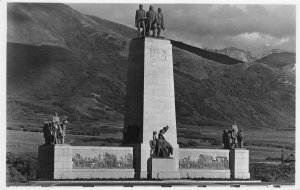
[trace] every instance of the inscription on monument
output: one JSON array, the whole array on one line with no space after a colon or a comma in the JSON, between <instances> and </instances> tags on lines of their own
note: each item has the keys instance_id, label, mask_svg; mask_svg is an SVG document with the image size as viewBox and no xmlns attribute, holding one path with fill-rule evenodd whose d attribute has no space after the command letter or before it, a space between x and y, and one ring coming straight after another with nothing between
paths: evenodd
<instances>
[{"instance_id":1,"label":"inscription on monument","mask_svg":"<svg viewBox=\"0 0 300 190\"><path fill-rule=\"evenodd\" d=\"M229 162L227 157L219 156L212 156L201 154L200 153L198 160L190 160L190 156L184 158L179 160L179 168L194 169L216 169L220 170L225 169L229 169Z\"/></svg>"},{"instance_id":2,"label":"inscription on monument","mask_svg":"<svg viewBox=\"0 0 300 190\"><path fill-rule=\"evenodd\" d=\"M167 54L166 50L157 48L150 48L150 60L153 62L159 62L166 61L167 59Z\"/></svg>"}]
</instances>

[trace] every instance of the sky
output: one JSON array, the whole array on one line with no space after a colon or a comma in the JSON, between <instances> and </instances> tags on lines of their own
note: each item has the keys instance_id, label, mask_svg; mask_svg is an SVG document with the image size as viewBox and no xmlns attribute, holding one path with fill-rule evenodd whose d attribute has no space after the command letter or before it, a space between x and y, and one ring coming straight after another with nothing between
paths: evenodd
<instances>
[{"instance_id":1,"label":"sky","mask_svg":"<svg viewBox=\"0 0 300 190\"><path fill-rule=\"evenodd\" d=\"M258 53L264 50L273 49L295 50L296 42L295 38L296 32L296 5L255 5L205 4L153 4L155 11L158 7L162 8L166 27L166 37L172 39L181 41L201 48L218 49L229 47L235 47L250 51L254 53ZM138 9L138 4L67 4L81 13L92 15L119 23L134 27L134 22L135 10ZM149 4L144 4L144 9L149 10Z\"/></svg>"}]
</instances>

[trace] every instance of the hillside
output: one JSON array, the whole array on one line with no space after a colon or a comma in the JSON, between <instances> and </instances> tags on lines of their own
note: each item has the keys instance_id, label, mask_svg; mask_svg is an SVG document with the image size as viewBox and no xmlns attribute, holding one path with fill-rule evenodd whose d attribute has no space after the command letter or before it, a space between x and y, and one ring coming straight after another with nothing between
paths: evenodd
<instances>
[{"instance_id":1,"label":"hillside","mask_svg":"<svg viewBox=\"0 0 300 190\"><path fill-rule=\"evenodd\" d=\"M262 59L257 60L256 62L264 63L273 68L281 68L288 65L295 64L296 56L296 54L291 52L282 52L278 53L273 53L261 58Z\"/></svg>"},{"instance_id":2,"label":"hillside","mask_svg":"<svg viewBox=\"0 0 300 190\"><path fill-rule=\"evenodd\" d=\"M94 20L87 16L80 14L64 4L9 4L8 9L8 30L12 31L8 37L7 54L7 67L8 121L8 126L15 126L21 123L26 127L31 127L38 126L55 111L67 116L74 122L78 121L92 125L98 125L99 120L122 120L123 116L122 113L125 90L127 59L127 39L121 35L113 32L109 27L99 24ZM60 43L54 45L48 41L46 37L40 38L37 45L34 37L39 35L41 31L46 34L57 37L55 39L62 39ZM15 17L26 17L27 14L32 16L21 24L15 22ZM17 26L21 27L30 35L14 32ZM35 23L39 23L38 28L32 27ZM19 38L24 41L21 45ZM50 27L44 28L44 24Z\"/></svg>"},{"instance_id":3,"label":"hillside","mask_svg":"<svg viewBox=\"0 0 300 190\"><path fill-rule=\"evenodd\" d=\"M103 125L116 122L120 123L118 127L122 127L126 81L128 46L131 38L135 37L136 32L131 28L96 17L84 15L63 4L46 4L8 3L8 10L7 77L7 127L18 129L22 128L33 129L38 127L56 111L62 116L67 116L72 124L71 131L79 131L89 127L91 132ZM290 68L281 69L273 67L269 64L262 62L241 63L240 61L221 54L211 52L179 42L171 40L173 45L177 122L179 128L184 125L207 126L215 126L221 131L224 127L228 127L233 121L237 121L239 125L250 130L262 128L295 130L295 86L287 82L292 77L285 72Z\"/></svg>"},{"instance_id":4,"label":"hillside","mask_svg":"<svg viewBox=\"0 0 300 190\"><path fill-rule=\"evenodd\" d=\"M257 59L253 57L250 52L247 52L241 49L240 49L233 47L228 47L230 48L226 48L218 50L208 50L214 52L221 54L223 54L235 59L239 60L243 62L252 62L256 60Z\"/></svg>"},{"instance_id":5,"label":"hillside","mask_svg":"<svg viewBox=\"0 0 300 190\"><path fill-rule=\"evenodd\" d=\"M272 54L277 53L288 52L290 52L285 50L279 49L271 49L269 50L265 50L255 55L256 58L259 59L260 59L269 55Z\"/></svg>"},{"instance_id":6,"label":"hillside","mask_svg":"<svg viewBox=\"0 0 300 190\"><path fill-rule=\"evenodd\" d=\"M263 63L267 65L272 68L277 69L284 71L286 76L287 80L286 82L292 85L295 85L296 80L295 76L296 74L295 70L296 58L296 53L288 52L281 52L277 53L273 53L266 56L256 61L256 62Z\"/></svg>"}]
</instances>

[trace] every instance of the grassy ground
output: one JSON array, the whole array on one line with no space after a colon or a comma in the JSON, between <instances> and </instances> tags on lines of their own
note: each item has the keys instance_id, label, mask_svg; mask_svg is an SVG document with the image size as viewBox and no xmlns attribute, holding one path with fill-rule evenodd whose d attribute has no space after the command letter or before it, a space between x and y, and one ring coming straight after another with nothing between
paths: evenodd
<instances>
[{"instance_id":1,"label":"grassy ground","mask_svg":"<svg viewBox=\"0 0 300 190\"><path fill-rule=\"evenodd\" d=\"M295 135L294 131L278 131L274 129L255 129L257 130L244 129L245 139L245 148L250 149L250 161L263 160L269 157L273 158L275 157L280 158L282 147L285 154L288 155L296 152L294 151L295 143ZM66 139L66 143L76 146L120 146L122 142L122 122L117 122L115 123L108 123L103 126L97 128L97 134L92 134L92 128L86 127L81 128L81 133L87 135L74 135L74 132L70 126ZM207 148L218 149L222 148L222 141L221 137L223 128L215 126L187 126L182 124L178 124L178 142L181 147ZM36 153L38 146L44 143L43 133L39 132L17 131L11 130L7 130L7 152L17 153L28 153L26 152Z\"/></svg>"},{"instance_id":2,"label":"grassy ground","mask_svg":"<svg viewBox=\"0 0 300 190\"><path fill-rule=\"evenodd\" d=\"M295 131L281 131L274 129L264 129L262 128L258 129L242 128L244 132L245 136L245 148L250 150L250 160L264 160L268 157L280 157L282 148L283 148L285 154L290 155L291 153L295 153ZM178 131L178 142L182 144L187 147L191 146L199 148L222 148L222 131L226 128L215 126L195 126L185 125L179 124Z\"/></svg>"}]
</instances>

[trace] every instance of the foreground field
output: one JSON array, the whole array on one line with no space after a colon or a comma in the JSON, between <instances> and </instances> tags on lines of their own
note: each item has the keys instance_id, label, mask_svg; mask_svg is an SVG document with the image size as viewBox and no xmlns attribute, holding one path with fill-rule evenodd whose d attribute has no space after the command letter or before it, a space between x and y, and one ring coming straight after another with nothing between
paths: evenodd
<instances>
[{"instance_id":1,"label":"foreground field","mask_svg":"<svg viewBox=\"0 0 300 190\"><path fill-rule=\"evenodd\" d=\"M250 150L250 161L265 160L268 158L280 158L282 148L285 155L289 155L295 152L295 135L294 131L280 131L268 129L259 129L250 131L249 129L244 129L245 139L245 148ZM189 130L186 130L185 125L180 125L178 129L178 142L181 148L203 148L222 149L222 141L221 136L223 128L211 126L206 126L199 128L199 126L188 126ZM67 134L66 139L66 143L75 146L120 146L122 143L122 129L121 123L116 123L114 127L109 128L105 127L99 128L104 132L97 134L89 135L81 135ZM44 143L43 133L39 132L33 132L21 131L7 130L7 151L15 154L30 153L37 154L38 146ZM85 131L92 131L87 128L81 132L85 134Z\"/></svg>"}]
</instances>

